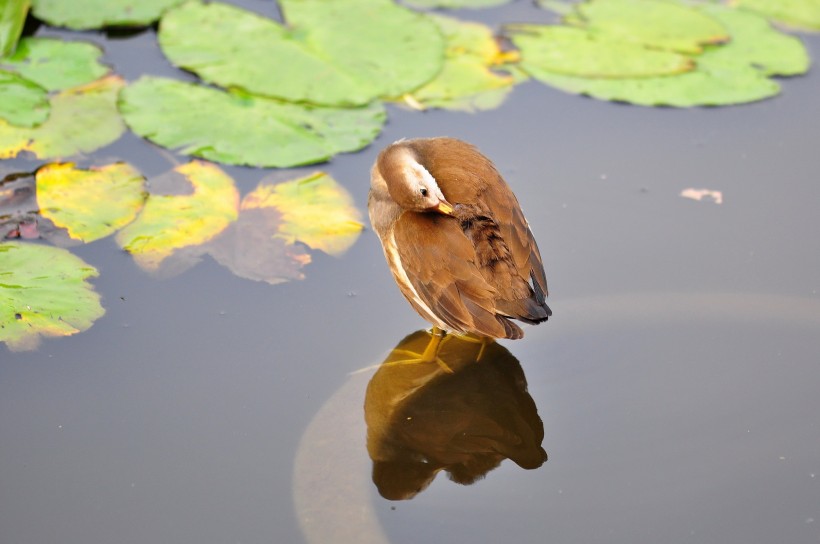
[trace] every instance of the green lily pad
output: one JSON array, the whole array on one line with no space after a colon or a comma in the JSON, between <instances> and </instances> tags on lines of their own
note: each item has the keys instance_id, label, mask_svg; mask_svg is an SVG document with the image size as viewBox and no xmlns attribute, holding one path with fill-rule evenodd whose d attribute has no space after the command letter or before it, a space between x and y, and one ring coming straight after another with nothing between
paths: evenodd
<instances>
[{"instance_id":1,"label":"green lily pad","mask_svg":"<svg viewBox=\"0 0 820 544\"><path fill-rule=\"evenodd\" d=\"M767 78L759 71L750 67L738 66L712 60L706 54L699 60L697 70L677 76L615 79L586 78L544 73L534 77L550 85L572 93L583 94L604 100L618 101L647 106L668 106L681 107L730 105L760 100L777 95L780 88L777 83Z\"/></svg>"},{"instance_id":2,"label":"green lily pad","mask_svg":"<svg viewBox=\"0 0 820 544\"><path fill-rule=\"evenodd\" d=\"M63 91L51 98L51 114L45 122L34 128L18 127L0 119L0 159L16 157L21 152L28 151L43 159L71 156L78 153L88 153L113 142L120 137L125 128L116 108L116 97L123 84L122 79L116 76L108 76L84 86L74 88Z\"/></svg>"},{"instance_id":3,"label":"green lily pad","mask_svg":"<svg viewBox=\"0 0 820 544\"><path fill-rule=\"evenodd\" d=\"M283 239L289 244L299 241L314 249L318 249L335 256L340 256L352 246L364 228L361 214L354 204L352 196L330 176L322 172L317 172L305 177L273 185L261 184L252 192L245 196L242 202L242 210L273 208L279 211L282 217L280 226L274 236Z\"/></svg>"},{"instance_id":4,"label":"green lily pad","mask_svg":"<svg viewBox=\"0 0 820 544\"><path fill-rule=\"evenodd\" d=\"M2 0L0 3L0 58L13 53L23 29L30 5L30 0Z\"/></svg>"},{"instance_id":5,"label":"green lily pad","mask_svg":"<svg viewBox=\"0 0 820 544\"><path fill-rule=\"evenodd\" d=\"M286 26L236 7L217 2L206 4L194 1L169 11L162 19L159 34L160 46L173 64L196 73L204 80L225 87L238 87L255 94L292 101L337 106L364 105L379 97L399 96L429 81L440 70L443 59L444 44L435 24L425 16L403 8L388 0L282 0L280 4L287 22Z\"/></svg>"},{"instance_id":6,"label":"green lily pad","mask_svg":"<svg viewBox=\"0 0 820 544\"><path fill-rule=\"evenodd\" d=\"M223 163L269 167L287 167L325 161L337 153L359 150L370 143L380 132L385 119L385 112L382 104L376 103L360 108L347 109L298 105L235 92L230 93L169 79L145 76L122 91L120 99L120 109L128 125L138 134L160 145L188 154Z\"/></svg>"},{"instance_id":7,"label":"green lily pad","mask_svg":"<svg viewBox=\"0 0 820 544\"><path fill-rule=\"evenodd\" d=\"M405 0L404 3L419 8L471 9L476 9L494 7L508 3L512 0Z\"/></svg>"},{"instance_id":8,"label":"green lily pad","mask_svg":"<svg viewBox=\"0 0 820 544\"><path fill-rule=\"evenodd\" d=\"M820 31L820 0L732 0L730 4L759 13L777 22L796 29L811 31Z\"/></svg>"},{"instance_id":9,"label":"green lily pad","mask_svg":"<svg viewBox=\"0 0 820 544\"><path fill-rule=\"evenodd\" d=\"M133 221L142 207L146 197L144 190L144 177L131 165L121 162L87 170L77 169L73 163L54 163L43 166L36 172L37 199L41 215L51 220L55 226L66 229L71 238L87 243L108 236Z\"/></svg>"},{"instance_id":10,"label":"green lily pad","mask_svg":"<svg viewBox=\"0 0 820 544\"><path fill-rule=\"evenodd\" d=\"M200 161L193 161L175 168L173 172L184 177L193 189L191 194L174 195L150 194L140 215L117 234L116 239L119 245L131 254L140 266L149 271L157 271L165 259L181 249L206 243L218 235L230 224L237 219L239 198L233 179L215 165Z\"/></svg>"},{"instance_id":11,"label":"green lily pad","mask_svg":"<svg viewBox=\"0 0 820 544\"><path fill-rule=\"evenodd\" d=\"M578 4L577 14L566 17L566 21L615 40L685 53L694 54L701 53L703 45L722 43L728 41L729 35L720 23L707 15L679 2L668 0L592 0Z\"/></svg>"},{"instance_id":12,"label":"green lily pad","mask_svg":"<svg viewBox=\"0 0 820 544\"><path fill-rule=\"evenodd\" d=\"M647 48L637 43L621 41L606 34L580 28L551 25L520 24L506 26L514 43L521 51L521 67L535 76L543 72L584 77L611 78L644 77L677 74L692 70L695 63L687 56L673 52Z\"/></svg>"},{"instance_id":13,"label":"green lily pad","mask_svg":"<svg viewBox=\"0 0 820 544\"><path fill-rule=\"evenodd\" d=\"M732 34L732 42L727 46L715 47L710 49L708 58L734 65L751 65L765 75L790 76L804 74L809 70L810 59L805 47L798 38L785 34L774 29L764 17L756 13L733 9L719 5L703 4L699 9L720 21Z\"/></svg>"},{"instance_id":14,"label":"green lily pad","mask_svg":"<svg viewBox=\"0 0 820 544\"><path fill-rule=\"evenodd\" d=\"M436 108L465 111L472 111L492 109L500 106L517 80L510 75L493 71L509 61L517 60L517 54L512 56L501 51L490 28L483 24L463 21L443 16L432 16L445 36L447 43L445 62L441 71L434 79L403 98L419 109Z\"/></svg>"},{"instance_id":15,"label":"green lily pad","mask_svg":"<svg viewBox=\"0 0 820 544\"><path fill-rule=\"evenodd\" d=\"M704 5L699 8L732 31L732 40L724 45L709 46L696 59L696 69L678 76L609 79L576 77L546 72L531 74L541 81L569 92L583 94L606 100L620 101L649 106L663 105L679 107L728 105L750 102L774 96L779 93L780 85L766 76L772 74L800 74L809 66L806 52L799 40L775 31L760 16L716 5Z\"/></svg>"},{"instance_id":16,"label":"green lily pad","mask_svg":"<svg viewBox=\"0 0 820 544\"><path fill-rule=\"evenodd\" d=\"M146 26L159 19L164 11L186 0L32 0L32 11L35 16L53 26L66 27L78 30L102 28L108 26L120 26L125 27Z\"/></svg>"},{"instance_id":17,"label":"green lily pad","mask_svg":"<svg viewBox=\"0 0 820 544\"><path fill-rule=\"evenodd\" d=\"M0 118L11 124L21 127L32 127L40 124L47 119L50 108L47 91L35 83L11 72L0 70Z\"/></svg>"},{"instance_id":18,"label":"green lily pad","mask_svg":"<svg viewBox=\"0 0 820 544\"><path fill-rule=\"evenodd\" d=\"M13 71L51 91L61 90L89 83L102 77L110 72L109 67L100 63L99 59L102 55L102 50L95 45L87 42L61 40L50 38L22 38L14 55L0 60L0 67Z\"/></svg>"},{"instance_id":19,"label":"green lily pad","mask_svg":"<svg viewBox=\"0 0 820 544\"><path fill-rule=\"evenodd\" d=\"M66 250L49 246L28 243L4 242L0 244L0 341L5 342L11 350L35 349L41 337L69 336L88 329L105 311L100 304L100 297L86 280L98 276L97 270Z\"/></svg>"}]
</instances>

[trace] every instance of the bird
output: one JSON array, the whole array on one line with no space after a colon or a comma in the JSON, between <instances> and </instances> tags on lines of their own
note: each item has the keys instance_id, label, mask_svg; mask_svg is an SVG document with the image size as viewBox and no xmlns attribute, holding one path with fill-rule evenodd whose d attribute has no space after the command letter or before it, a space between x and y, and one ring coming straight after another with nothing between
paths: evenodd
<instances>
[{"instance_id":1,"label":"bird","mask_svg":"<svg viewBox=\"0 0 820 544\"><path fill-rule=\"evenodd\" d=\"M545 301L548 291L542 259L530 227L513 192L492 162L474 146L464 141L448 137L400 139L381 150L372 168L368 205L370 222L381 243L388 265L401 292L415 310L433 326L434 336L444 337L448 333L489 338L520 339L525 333L514 321L537 324L547 320L553 313ZM437 344L428 348L421 359L434 360Z\"/></svg>"}]
</instances>

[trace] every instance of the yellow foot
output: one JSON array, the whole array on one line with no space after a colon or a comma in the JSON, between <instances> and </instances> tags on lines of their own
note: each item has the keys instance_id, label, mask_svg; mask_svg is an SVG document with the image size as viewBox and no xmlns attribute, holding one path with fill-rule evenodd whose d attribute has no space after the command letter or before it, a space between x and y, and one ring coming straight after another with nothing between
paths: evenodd
<instances>
[{"instance_id":1,"label":"yellow foot","mask_svg":"<svg viewBox=\"0 0 820 544\"><path fill-rule=\"evenodd\" d=\"M454 372L438 355L440 348L449 338L446 334L446 332L434 327L431 333L431 338L425 350L421 354L408 350L393 350L392 354L403 355L410 356L406 359L395 360L383 364L385 365L411 364L422 363L431 363L435 362L444 372L452 374Z\"/></svg>"},{"instance_id":2,"label":"yellow foot","mask_svg":"<svg viewBox=\"0 0 820 544\"><path fill-rule=\"evenodd\" d=\"M475 359L476 362L480 361L485 351L486 347L494 341L493 339L486 337L474 335L470 333L464 333L466 334L459 335L457 339L467 342L480 344L480 348L478 353Z\"/></svg>"}]
</instances>

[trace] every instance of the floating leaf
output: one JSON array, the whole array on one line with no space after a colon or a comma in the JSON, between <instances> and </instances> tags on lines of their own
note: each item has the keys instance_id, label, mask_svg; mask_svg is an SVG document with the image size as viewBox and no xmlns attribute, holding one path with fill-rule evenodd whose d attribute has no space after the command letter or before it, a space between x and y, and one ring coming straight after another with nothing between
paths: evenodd
<instances>
[{"instance_id":1,"label":"floating leaf","mask_svg":"<svg viewBox=\"0 0 820 544\"><path fill-rule=\"evenodd\" d=\"M361 215L355 206L349 193L331 177L323 172L317 172L306 177L273 185L261 184L251 193L245 196L242 203L242 210L274 208L282 214L282 222L275 236L281 238L290 244L298 240L312 248L321 250L336 256L343 254L356 240L363 229Z\"/></svg>"},{"instance_id":2,"label":"floating leaf","mask_svg":"<svg viewBox=\"0 0 820 544\"><path fill-rule=\"evenodd\" d=\"M11 72L0 70L0 118L11 124L23 127L32 127L42 123L47 119L50 108L47 91L35 83Z\"/></svg>"},{"instance_id":3,"label":"floating leaf","mask_svg":"<svg viewBox=\"0 0 820 544\"><path fill-rule=\"evenodd\" d=\"M16 46L24 25L30 5L30 0L0 0L0 57L6 56L14 52Z\"/></svg>"},{"instance_id":4,"label":"floating leaf","mask_svg":"<svg viewBox=\"0 0 820 544\"><path fill-rule=\"evenodd\" d=\"M704 4L698 8L717 19L731 32L732 42L726 46L717 47L709 49L709 58L724 62L728 64L752 66L766 75L792 76L807 73L810 63L810 58L802 42L797 38L775 30L763 16L750 12L732 9L723 6Z\"/></svg>"},{"instance_id":5,"label":"floating leaf","mask_svg":"<svg viewBox=\"0 0 820 544\"><path fill-rule=\"evenodd\" d=\"M502 5L510 2L512 0L406 0L403 2L415 7L424 8L434 8L457 9L471 8L476 9L493 7Z\"/></svg>"},{"instance_id":6,"label":"floating leaf","mask_svg":"<svg viewBox=\"0 0 820 544\"><path fill-rule=\"evenodd\" d=\"M123 26L127 27L148 25L159 19L162 13L166 10L185 1L184 0L33 0L33 14L53 26L60 26L75 29L94 29L110 26Z\"/></svg>"},{"instance_id":7,"label":"floating leaf","mask_svg":"<svg viewBox=\"0 0 820 544\"><path fill-rule=\"evenodd\" d=\"M548 84L569 92L588 95L603 100L619 101L648 106L664 106L687 107L703 105L711 106L736 104L764 99L779 94L779 84L765 77L760 71L748 66L738 66L710 58L707 51L698 61L697 70L676 76L614 79L585 78L545 73L532 76Z\"/></svg>"},{"instance_id":8,"label":"floating leaf","mask_svg":"<svg viewBox=\"0 0 820 544\"><path fill-rule=\"evenodd\" d=\"M122 91L119 109L134 132L162 146L179 149L180 152L224 163L272 167L286 167L325 161L337 153L358 150L370 143L380 132L385 119L384 107L378 102L362 108L348 109L304 106L236 93L229 93L201 86L168 79L145 76Z\"/></svg>"},{"instance_id":9,"label":"floating leaf","mask_svg":"<svg viewBox=\"0 0 820 544\"><path fill-rule=\"evenodd\" d=\"M729 39L729 35L720 23L707 15L681 3L667 0L591 0L577 5L577 14L566 18L568 22L579 25L591 31L619 41L693 54L701 52L703 45L722 43Z\"/></svg>"},{"instance_id":10,"label":"floating leaf","mask_svg":"<svg viewBox=\"0 0 820 544\"><path fill-rule=\"evenodd\" d=\"M585 29L551 25L519 24L505 27L512 32L511 39L522 52L522 68L536 77L544 72L586 77L609 78L643 77L676 74L694 69L694 62L686 56L669 51L649 49L639 44L622 41Z\"/></svg>"},{"instance_id":11,"label":"floating leaf","mask_svg":"<svg viewBox=\"0 0 820 544\"><path fill-rule=\"evenodd\" d=\"M515 78L508 74L495 73L492 68L503 64L509 60L509 54L502 53L489 27L479 23L466 22L444 16L433 16L447 40L445 63L440 73L430 82L413 92L410 96L412 100L423 108L433 107L467 111L491 109L500 105L509 92L515 82Z\"/></svg>"},{"instance_id":12,"label":"floating leaf","mask_svg":"<svg viewBox=\"0 0 820 544\"><path fill-rule=\"evenodd\" d=\"M89 83L109 73L110 69L98 61L103 52L100 48L88 42L68 41L50 38L22 38L15 54L5 59L0 59L0 65L7 69L12 70L50 91L61 90Z\"/></svg>"},{"instance_id":13,"label":"floating leaf","mask_svg":"<svg viewBox=\"0 0 820 544\"><path fill-rule=\"evenodd\" d=\"M795 74L806 70L809 58L799 40L773 30L760 16L715 5L705 5L699 8L732 31L732 40L724 45L709 46L702 54L696 57L696 70L675 76L613 79L575 77L546 72L531 72L532 76L546 83L570 92L590 95L599 99L621 101L650 106L661 105L684 107L703 105L723 105L745 103L770 97L779 93L779 84L767 78L768 74Z\"/></svg>"},{"instance_id":14,"label":"floating leaf","mask_svg":"<svg viewBox=\"0 0 820 544\"><path fill-rule=\"evenodd\" d=\"M71 238L87 243L108 236L133 221L145 201L143 186L144 177L130 164L120 162L88 170L78 169L71 163L54 163L41 167L36 173L37 197L41 215L49 219L58 227L66 229Z\"/></svg>"},{"instance_id":15,"label":"floating leaf","mask_svg":"<svg viewBox=\"0 0 820 544\"><path fill-rule=\"evenodd\" d=\"M197 73L204 80L225 87L240 87L252 93L286 100L336 106L367 104L377 97L402 95L427 82L440 70L443 59L443 40L434 23L425 16L403 8L388 0L282 0L281 5L288 23L287 27L239 8L217 2L208 3L190 2L168 12L161 21L159 40L164 52L174 64Z\"/></svg>"},{"instance_id":16,"label":"floating leaf","mask_svg":"<svg viewBox=\"0 0 820 544\"><path fill-rule=\"evenodd\" d=\"M11 350L35 349L41 336L69 336L88 329L105 311L100 304L100 297L86 280L98 275L97 270L66 250L49 246L14 242L0 243L0 341L6 342Z\"/></svg>"},{"instance_id":17,"label":"floating leaf","mask_svg":"<svg viewBox=\"0 0 820 544\"><path fill-rule=\"evenodd\" d=\"M797 29L819 31L820 27L820 0L731 0L731 4L757 12L778 22Z\"/></svg>"},{"instance_id":18,"label":"floating leaf","mask_svg":"<svg viewBox=\"0 0 820 544\"><path fill-rule=\"evenodd\" d=\"M79 153L87 153L93 151L118 139L124 130L124 126L116 108L116 97L123 84L122 79L116 76L109 76L87 85L66 90L51 98L51 114L44 123L34 128L21 128L0 120L0 159L13 157L24 151L30 151L40 158L66 157Z\"/></svg>"},{"instance_id":19,"label":"floating leaf","mask_svg":"<svg viewBox=\"0 0 820 544\"><path fill-rule=\"evenodd\" d=\"M192 194L176 195L150 194L138 218L118 233L116 239L120 246L131 254L140 266L149 271L156 271L165 259L181 248L200 245L214 238L236 219L239 199L237 190L232 179L215 165L199 161L193 161L175 168L174 172L183 176L191 184Z\"/></svg>"}]
</instances>

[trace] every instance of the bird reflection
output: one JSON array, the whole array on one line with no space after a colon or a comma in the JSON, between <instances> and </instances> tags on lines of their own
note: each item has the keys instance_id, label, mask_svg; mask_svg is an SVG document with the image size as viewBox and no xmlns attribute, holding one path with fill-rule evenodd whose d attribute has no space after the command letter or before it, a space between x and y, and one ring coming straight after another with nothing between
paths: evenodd
<instances>
[{"instance_id":1,"label":"bird reflection","mask_svg":"<svg viewBox=\"0 0 820 544\"><path fill-rule=\"evenodd\" d=\"M469 486L509 458L524 469L537 469L548 459L541 445L544 437L543 425L533 400L527 392L527 383L519 362L509 351L491 339L466 336L448 335L442 340L438 354L444 365L432 361L407 363L408 355L421 354L431 341L431 332L421 330L408 335L393 349L368 384L364 405L367 428L367 449L373 463L373 480L383 498L394 500L409 500L429 485L441 469L447 472L452 481Z\"/></svg>"}]
</instances>

